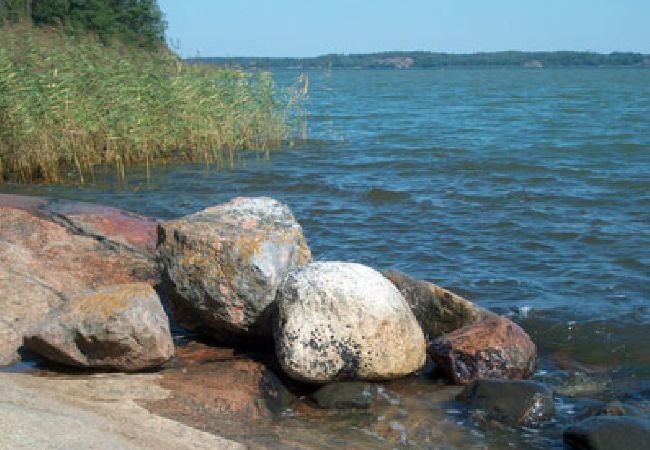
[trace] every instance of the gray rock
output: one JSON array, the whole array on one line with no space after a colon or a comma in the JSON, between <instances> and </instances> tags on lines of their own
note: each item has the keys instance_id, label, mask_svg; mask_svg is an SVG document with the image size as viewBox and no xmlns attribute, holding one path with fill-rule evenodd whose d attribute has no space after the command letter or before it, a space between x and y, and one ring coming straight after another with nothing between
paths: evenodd
<instances>
[{"instance_id":1,"label":"gray rock","mask_svg":"<svg viewBox=\"0 0 650 450\"><path fill-rule=\"evenodd\" d=\"M423 366L426 358L426 344L423 333L407 303L394 285L375 270L358 264L337 262L310 263L302 269L290 273L278 292L278 319L275 333L276 355L286 373L292 378L309 383L325 383L337 380L363 379L368 380L390 379L410 374Z\"/></svg>"},{"instance_id":2,"label":"gray rock","mask_svg":"<svg viewBox=\"0 0 650 450\"><path fill-rule=\"evenodd\" d=\"M569 448L577 450L627 450L648 448L650 444L650 420L626 416L601 416L589 418L565 430L563 437L565 443Z\"/></svg>"},{"instance_id":3,"label":"gray rock","mask_svg":"<svg viewBox=\"0 0 650 450\"><path fill-rule=\"evenodd\" d=\"M16 330L4 320L0 320L0 366L4 366L9 365L17 361L19 357L17 350L22 344L22 338Z\"/></svg>"},{"instance_id":4,"label":"gray rock","mask_svg":"<svg viewBox=\"0 0 650 450\"><path fill-rule=\"evenodd\" d=\"M263 198L237 198L227 203L160 225L158 231L158 260L161 267L163 281L174 317L180 326L203 333L221 342L236 343L243 341L269 341L272 336L271 320L277 288L290 270L302 266L311 260L311 255L300 226L287 206L273 199Z\"/></svg>"},{"instance_id":5,"label":"gray rock","mask_svg":"<svg viewBox=\"0 0 650 450\"><path fill-rule=\"evenodd\" d=\"M135 283L104 288L75 296L47 316L36 330L24 338L26 347L45 358L64 365L125 371L135 371L158 366L170 359L175 352L170 332L169 323L156 292L147 283Z\"/></svg>"},{"instance_id":6,"label":"gray rock","mask_svg":"<svg viewBox=\"0 0 650 450\"><path fill-rule=\"evenodd\" d=\"M372 405L375 395L375 387L370 383L355 381L343 382L328 384L322 387L315 392L311 396L318 406L325 409L368 409Z\"/></svg>"},{"instance_id":7,"label":"gray rock","mask_svg":"<svg viewBox=\"0 0 650 450\"><path fill-rule=\"evenodd\" d=\"M488 419L514 426L536 426L551 419L555 413L553 394L550 388L541 383L530 381L484 380L478 380L465 388L459 395L457 399L468 404L470 408L482 411Z\"/></svg>"},{"instance_id":8,"label":"gray rock","mask_svg":"<svg viewBox=\"0 0 650 450\"><path fill-rule=\"evenodd\" d=\"M434 284L418 280L408 276L396 270L382 272L400 291L408 303L426 335L432 339L465 326L487 318L494 314L455 294Z\"/></svg>"}]
</instances>

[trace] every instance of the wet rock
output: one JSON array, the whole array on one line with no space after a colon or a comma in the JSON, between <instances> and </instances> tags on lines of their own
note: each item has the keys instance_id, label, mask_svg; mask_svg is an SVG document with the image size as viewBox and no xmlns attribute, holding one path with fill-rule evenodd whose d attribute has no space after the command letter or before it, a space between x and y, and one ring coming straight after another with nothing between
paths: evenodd
<instances>
[{"instance_id":1,"label":"wet rock","mask_svg":"<svg viewBox=\"0 0 650 450\"><path fill-rule=\"evenodd\" d=\"M564 435L564 442L569 448L579 450L624 450L648 448L650 441L650 420L633 417L602 416L587 419L565 430Z\"/></svg>"},{"instance_id":2,"label":"wet rock","mask_svg":"<svg viewBox=\"0 0 650 450\"><path fill-rule=\"evenodd\" d=\"M115 231L108 234L102 234L98 227L92 234L87 234L87 229L73 224L82 219L66 217L66 212L74 210L76 203L50 200L36 197L0 194L0 293L0 308L3 312L2 319L21 337L17 341L13 338L10 346L6 340L0 349L0 360L8 361L13 359L24 335L54 308L66 301L69 297L97 287L140 281L155 283L158 277L156 267L151 254L144 243L140 246L137 239L130 239L130 245L124 245L118 241L134 235L149 235L155 228L153 221L110 208L110 214L103 218L104 230L108 233L111 225ZM97 221L108 209L83 204L84 212L92 211Z\"/></svg>"},{"instance_id":3,"label":"wet rock","mask_svg":"<svg viewBox=\"0 0 650 450\"><path fill-rule=\"evenodd\" d=\"M443 374L456 384L468 384L474 380L491 378L504 379L523 379L532 375L536 367L536 347L526 332L513 322L503 317L497 316L472 324L447 334L433 341L429 348L430 355L436 363Z\"/></svg>"},{"instance_id":4,"label":"wet rock","mask_svg":"<svg viewBox=\"0 0 650 450\"><path fill-rule=\"evenodd\" d=\"M424 335L407 303L393 284L373 269L358 264L335 262L310 263L305 268L290 273L280 289L278 296L278 320L275 334L276 352L279 361L286 373L294 379L309 383L323 383L339 380L363 379L367 380L390 379L410 374L423 366L426 356Z\"/></svg>"},{"instance_id":5,"label":"wet rock","mask_svg":"<svg viewBox=\"0 0 650 450\"><path fill-rule=\"evenodd\" d=\"M633 416L638 417L643 415L640 410L630 405L617 401L606 403L598 401L590 401L583 407L579 413L579 417L586 418L594 416Z\"/></svg>"},{"instance_id":6,"label":"wet rock","mask_svg":"<svg viewBox=\"0 0 650 450\"><path fill-rule=\"evenodd\" d=\"M555 412L552 390L544 384L531 381L485 380L477 380L463 390L456 399L468 404L470 408L484 412L487 418L507 425L518 426L537 426L550 419L554 416Z\"/></svg>"},{"instance_id":7,"label":"wet rock","mask_svg":"<svg viewBox=\"0 0 650 450\"><path fill-rule=\"evenodd\" d=\"M322 387L315 392L311 396L318 406L325 409L367 409L372 405L375 395L374 396L375 387L369 383L351 381L353 382L342 382L329 384Z\"/></svg>"},{"instance_id":8,"label":"wet rock","mask_svg":"<svg viewBox=\"0 0 650 450\"><path fill-rule=\"evenodd\" d=\"M431 338L436 338L446 333L487 318L494 314L455 294L434 284L418 280L408 276L396 270L391 270L381 273L397 287L408 303L426 335Z\"/></svg>"},{"instance_id":9,"label":"wet rock","mask_svg":"<svg viewBox=\"0 0 650 450\"><path fill-rule=\"evenodd\" d=\"M145 283L138 283L104 288L73 297L46 317L36 331L25 337L25 346L34 352L48 359L65 365L125 371L136 371L161 365L173 356L174 350L167 317L164 312L158 296L151 286Z\"/></svg>"},{"instance_id":10,"label":"wet rock","mask_svg":"<svg viewBox=\"0 0 650 450\"><path fill-rule=\"evenodd\" d=\"M158 231L158 255L174 318L183 327L203 333L221 342L233 343L249 340L270 340L272 332L271 318L277 289L289 270L302 266L311 260L311 255L300 226L287 206L275 200L263 198L237 198L227 203L172 221L161 224Z\"/></svg>"}]
</instances>

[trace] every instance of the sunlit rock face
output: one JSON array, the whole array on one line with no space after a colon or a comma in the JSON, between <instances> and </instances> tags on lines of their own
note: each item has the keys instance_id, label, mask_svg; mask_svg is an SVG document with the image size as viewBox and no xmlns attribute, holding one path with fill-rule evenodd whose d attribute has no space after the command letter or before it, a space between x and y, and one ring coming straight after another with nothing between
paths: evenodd
<instances>
[{"instance_id":1,"label":"sunlit rock face","mask_svg":"<svg viewBox=\"0 0 650 450\"><path fill-rule=\"evenodd\" d=\"M156 367L172 358L174 350L168 319L163 309L157 294L151 286L145 283L137 283L102 288L75 296L44 318L43 322L34 331L25 337L25 345L34 352L52 361L69 366L127 371L135 371Z\"/></svg>"},{"instance_id":2,"label":"sunlit rock face","mask_svg":"<svg viewBox=\"0 0 650 450\"><path fill-rule=\"evenodd\" d=\"M336 380L353 379L377 380L394 378L410 374L423 366L426 355L426 345L423 333L407 303L394 285L375 270L359 264L335 262L317 262L291 273L281 287L278 296L278 316L275 337L277 357L286 373L293 378L307 383L324 383Z\"/></svg>"},{"instance_id":3,"label":"sunlit rock face","mask_svg":"<svg viewBox=\"0 0 650 450\"><path fill-rule=\"evenodd\" d=\"M290 270L301 267L311 260L311 255L300 226L287 206L273 199L272 198L237 198L225 204L209 208L188 216L161 224L158 231L158 259L162 272L163 281L175 320L184 328L201 332L223 343L258 342L271 343L273 307L278 287Z\"/></svg>"}]
</instances>

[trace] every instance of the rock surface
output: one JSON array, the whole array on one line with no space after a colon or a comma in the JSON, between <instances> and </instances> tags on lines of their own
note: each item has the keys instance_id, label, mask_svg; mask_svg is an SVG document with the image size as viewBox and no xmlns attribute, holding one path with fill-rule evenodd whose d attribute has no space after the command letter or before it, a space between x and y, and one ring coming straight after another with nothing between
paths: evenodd
<instances>
[{"instance_id":1,"label":"rock surface","mask_svg":"<svg viewBox=\"0 0 650 450\"><path fill-rule=\"evenodd\" d=\"M163 309L158 296L151 286L145 283L139 283L107 287L72 297L61 306L45 317L42 323L34 332L27 335L24 341L27 348L48 359L58 363L71 366L128 371L135 371L158 366L172 358L174 351L168 319Z\"/></svg>"},{"instance_id":2,"label":"rock surface","mask_svg":"<svg viewBox=\"0 0 650 450\"><path fill-rule=\"evenodd\" d=\"M569 448L577 450L627 450L648 448L650 441L650 420L634 417L602 416L587 419L565 430L564 435L564 442Z\"/></svg>"},{"instance_id":3,"label":"rock surface","mask_svg":"<svg viewBox=\"0 0 650 450\"><path fill-rule=\"evenodd\" d=\"M381 273L396 286L409 304L416 318L420 324L425 334L430 338L436 338L446 333L487 318L494 314L455 294L434 284L418 280L408 276L396 270L391 270Z\"/></svg>"},{"instance_id":4,"label":"rock surface","mask_svg":"<svg viewBox=\"0 0 650 450\"><path fill-rule=\"evenodd\" d=\"M349 382L343 382L327 384L316 391L311 396L318 406L325 409L367 409L372 405L375 395L374 396L375 387L369 383L354 381Z\"/></svg>"},{"instance_id":5,"label":"rock surface","mask_svg":"<svg viewBox=\"0 0 650 450\"><path fill-rule=\"evenodd\" d=\"M9 365L17 361L19 357L17 350L22 344L22 338L13 327L3 320L0 320L0 366Z\"/></svg>"},{"instance_id":6,"label":"rock surface","mask_svg":"<svg viewBox=\"0 0 650 450\"><path fill-rule=\"evenodd\" d=\"M69 297L97 287L141 281L155 283L158 277L151 249L155 223L148 219L111 208L24 196L0 194L0 293L0 308L3 312L2 319L20 338L11 345L4 341L0 349L0 361L12 361L24 335L54 308L66 301ZM92 235L87 233L91 217L94 222L101 222L103 227L96 226Z\"/></svg>"},{"instance_id":7,"label":"rock surface","mask_svg":"<svg viewBox=\"0 0 650 450\"><path fill-rule=\"evenodd\" d=\"M468 404L472 409L480 411L490 420L495 420L507 425L520 426L537 426L553 418L555 411L552 390L544 384L530 381L484 380L478 380L465 388L459 395L457 399Z\"/></svg>"},{"instance_id":8,"label":"rock surface","mask_svg":"<svg viewBox=\"0 0 650 450\"><path fill-rule=\"evenodd\" d=\"M161 401L171 396L171 392L156 385L159 375L141 375L107 374L85 378L61 378L39 377L22 374L0 374L0 449L51 449L84 450L148 449L175 450L206 449L243 450L245 446L153 414L138 404L149 401Z\"/></svg>"},{"instance_id":9,"label":"rock surface","mask_svg":"<svg viewBox=\"0 0 650 450\"><path fill-rule=\"evenodd\" d=\"M272 331L271 323L272 305L279 285L290 270L302 266L312 259L300 226L287 206L275 200L263 198L237 198L225 204L213 207L179 219L161 224L159 228L158 253L163 279L174 317L180 326L203 333L221 342L232 343L250 340L270 340Z\"/></svg>"},{"instance_id":10,"label":"rock surface","mask_svg":"<svg viewBox=\"0 0 650 450\"><path fill-rule=\"evenodd\" d=\"M475 380L491 378L504 379L523 379L532 375L536 367L536 346L524 330L507 318L496 316L467 326L442 336L432 342L429 348L430 355L444 375L457 384L467 384Z\"/></svg>"},{"instance_id":11,"label":"rock surface","mask_svg":"<svg viewBox=\"0 0 650 450\"><path fill-rule=\"evenodd\" d=\"M368 380L388 379L407 375L422 367L426 358L426 344L423 333L408 305L395 286L375 270L358 264L335 262L310 263L301 270L291 272L281 287L278 296L278 319L275 333L276 355L285 372L294 379L309 383L323 383L339 380L363 379Z\"/></svg>"}]
</instances>

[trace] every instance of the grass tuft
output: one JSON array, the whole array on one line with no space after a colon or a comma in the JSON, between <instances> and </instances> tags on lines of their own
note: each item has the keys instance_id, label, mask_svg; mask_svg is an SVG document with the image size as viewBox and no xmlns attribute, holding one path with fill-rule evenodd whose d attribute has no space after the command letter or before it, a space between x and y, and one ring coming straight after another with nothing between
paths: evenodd
<instances>
[{"instance_id":1,"label":"grass tuft","mask_svg":"<svg viewBox=\"0 0 650 450\"><path fill-rule=\"evenodd\" d=\"M292 99L279 95L269 73L252 73L212 66L184 64L177 56L166 50L154 52L117 43L106 47L94 35L72 36L53 29L36 28L26 24L4 25L0 33L0 181L38 182L53 183L75 181L83 183L93 179L96 167L107 164L113 166L121 178L125 178L127 168L133 164L145 164L148 172L152 165L177 160L203 161L209 164L226 164L233 161L236 151L243 149L268 150L278 146L288 135L289 108L297 103Z\"/></svg>"}]
</instances>

